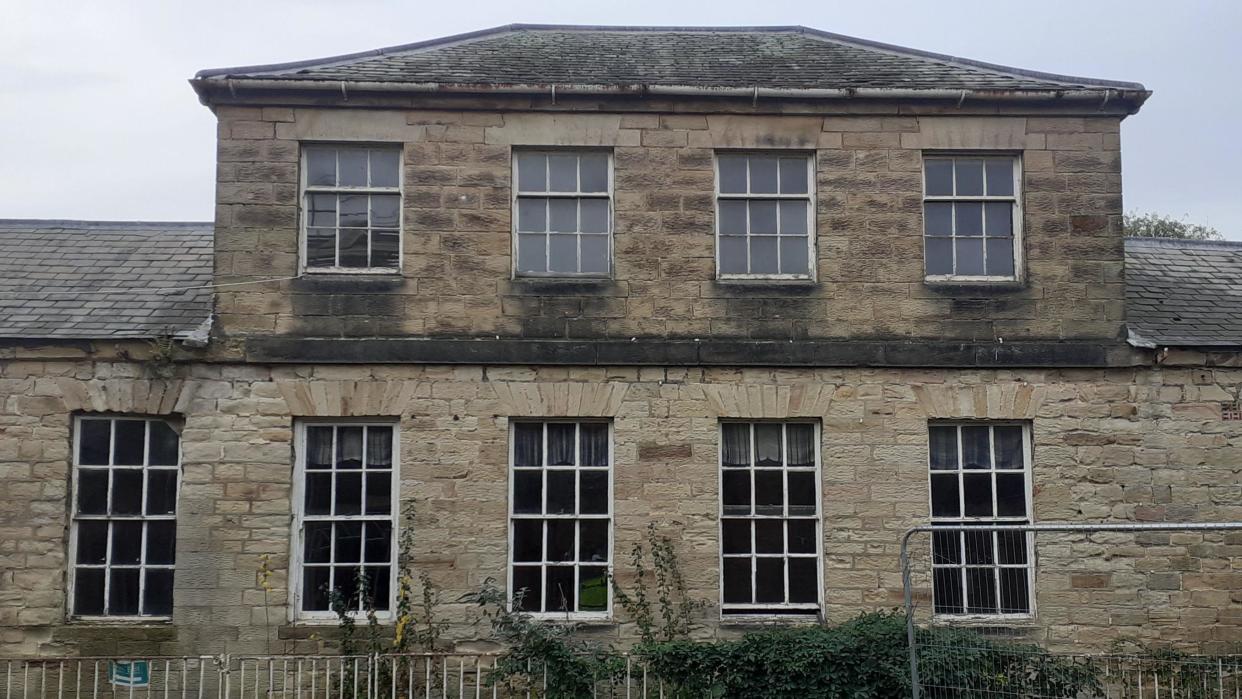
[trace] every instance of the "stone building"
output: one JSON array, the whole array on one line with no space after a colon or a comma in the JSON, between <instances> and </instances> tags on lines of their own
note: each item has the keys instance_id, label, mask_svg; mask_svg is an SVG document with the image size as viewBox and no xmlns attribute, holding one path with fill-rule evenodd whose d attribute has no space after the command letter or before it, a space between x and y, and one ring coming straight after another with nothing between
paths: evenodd
<instances>
[{"instance_id":1,"label":"stone building","mask_svg":"<svg viewBox=\"0 0 1242 699\"><path fill-rule=\"evenodd\" d=\"M1141 85L1020 70L797 28L606 28L515 25L320 61L202 71L190 84L219 120L216 217L213 225L5 221L0 233L0 654L310 652L330 633L332 597L351 599L361 576L382 618L393 607L401 540L411 567L442 589L450 639L471 639L480 632L461 596L494 579L534 615L581 621L584 634L625 643L635 632L605 581L629 581L628 553L651 523L675 538L691 595L709 601L697 634L722 637L764 624L830 622L901 603L898 539L921 523L1242 521L1242 287L1242 251L1237 244L1123 240L1119 127L1150 95ZM941 534L917 594L943 620L1003 627L1045 642L1099 647L1118 637L1163 638L1217 650L1239 641L1242 534L1125 536L1036 547L1018 536Z\"/></svg>"}]
</instances>

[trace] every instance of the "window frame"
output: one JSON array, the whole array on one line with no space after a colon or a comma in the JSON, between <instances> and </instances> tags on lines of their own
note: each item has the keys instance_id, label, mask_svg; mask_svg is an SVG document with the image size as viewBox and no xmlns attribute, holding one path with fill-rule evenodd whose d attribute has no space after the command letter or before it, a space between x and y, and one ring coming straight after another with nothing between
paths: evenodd
<instances>
[{"instance_id":1,"label":"window frame","mask_svg":"<svg viewBox=\"0 0 1242 699\"><path fill-rule=\"evenodd\" d=\"M399 539L401 534L399 511L401 482L400 469L400 421L396 418L389 420L370 418L329 417L325 418L296 418L294 424L294 466L291 492L292 520L289 579L288 621L303 623L333 623L339 619L332 609L304 611L302 607L302 585L304 574L305 508L306 456L306 428L313 426L352 427L390 427L392 431L392 462L390 472L391 505L388 517L391 522L389 576L389 609L375 611L376 618L383 621L395 618L397 592ZM351 521L364 522L381 520L383 516L361 513L357 515L315 515L309 521ZM348 614L356 619L366 619L366 612L352 609ZM330 473L336 474L335 464ZM365 510L365 495L362 502ZM328 565L337 565L334 560ZM364 467L359 473L367 472Z\"/></svg>"},{"instance_id":2,"label":"window frame","mask_svg":"<svg viewBox=\"0 0 1242 699\"><path fill-rule=\"evenodd\" d=\"M1022 420L930 420L928 424L928 457L927 461L929 520L933 527L938 524L969 526L973 524L991 526L1034 524L1033 497L1033 443L1031 422ZM972 469L963 469L961 427L986 427L1017 427L1021 429L1023 444L1022 452L1026 516L966 516L963 476ZM990 531L993 553L993 564L971 566L966 563L965 541L962 537L962 563L936 565L934 548L935 530L928 540L929 559L933 576L931 584L934 597L934 571L940 568L964 569L970 567L986 567L994 571L1004 568L1025 568L1027 575L1027 594L1029 611L1017 613L936 613L933 599L933 619L947 623L1004 622L1030 620L1036 618L1036 575L1037 565L1034 535L1029 532L1024 533L1027 563L1023 564L1000 564L997 554L997 531ZM958 468L953 471L957 476L960 517L938 517L933 514L932 475L938 473L945 474L951 471L932 469L931 431L933 427L957 427ZM996 468L993 462L992 468L973 470L979 473L986 473L992 476L992 511L997 512ZM999 575L995 575L998 607L1001 599ZM963 610L967 599L966 582L962 579ZM994 429L989 434L990 444L995 445ZM1000 469L999 473L1014 473L1014 470Z\"/></svg>"},{"instance_id":3,"label":"window frame","mask_svg":"<svg viewBox=\"0 0 1242 699\"><path fill-rule=\"evenodd\" d=\"M773 419L720 418L716 430L718 451L716 463L717 481L718 602L719 617L722 622L740 622L774 620L785 621L806 621L821 620L825 613L824 518L822 468L822 424L820 420L803 418ZM773 520L808 519L804 517L745 515L725 515L724 502L723 425L728 424L751 425L751 466L746 468L751 474L751 510L755 509L754 464L756 452L754 424L803 424L812 425L815 462L814 472L816 513L815 517L816 603L725 603L724 566L724 519ZM786 430L782 429L782 467L783 507L787 512L789 505L787 450L788 444ZM728 556L756 558L752 525L751 553ZM752 563L752 598L755 590L754 578L755 571ZM785 590L788 597L788 568L786 564ZM780 555L786 562L790 556L786 551ZM812 557L804 554L796 557L803 558ZM788 612L774 611L787 608ZM786 530L786 548L788 535Z\"/></svg>"},{"instance_id":4,"label":"window frame","mask_svg":"<svg viewBox=\"0 0 1242 699\"><path fill-rule=\"evenodd\" d=\"M174 556L172 564L146 564L146 529L144 525L139 564L125 567L139 569L139 614L76 614L75 605L78 567L104 569L104 605L107 610L110 584L112 527L109 526L107 555L103 564L80 565L77 561L79 521L136 521L145 523L151 521L172 521L174 525L174 536L179 514L184 454L181 428L183 424L173 416L113 413L73 414L70 465L70 490L68 497L69 534L66 564L67 571L65 617L70 622L108 623L113 622L170 622L176 609L176 566L177 541L174 537ZM80 486L80 470L84 468L114 470L118 468L141 469L143 474L142 510L146 510L147 474L149 469L171 471L176 474L174 490L174 505L172 514L146 515L78 514L78 497ZM150 426L145 427L144 465L114 465L116 446L116 425L117 420L128 420L166 423L177 435L177 463L173 465L150 465ZM79 465L82 422L105 421L111 423L109 465ZM145 572L148 568L173 571L172 610L169 614L141 614L145 585ZM113 484L109 477L108 501L110 502Z\"/></svg>"},{"instance_id":5,"label":"window frame","mask_svg":"<svg viewBox=\"0 0 1242 699\"><path fill-rule=\"evenodd\" d=\"M553 621L611 621L614 613L614 602L611 585L615 562L615 436L613 419L598 417L565 418L513 417L508 420L508 507L506 570L506 608L513 612L514 576L515 565L534 566L533 562L515 562L515 522L520 519L546 520L559 519L577 522L587 519L604 520L608 522L608 560L605 565L607 577L605 585L607 596L606 610L602 611L582 611L564 612L552 611L522 612L533 619ZM608 443L607 490L608 514L546 514L548 493L544 475L541 495L544 512L534 514L514 512L516 483L514 459L516 443L515 428L518 423L537 423L543 426L543 457L547 461L547 424L606 424ZM547 560L547 535L545 526L543 530L542 560L538 563L541 573L541 580L546 580ZM584 467L577 463L572 466L540 466L538 470L544 474L550 469L580 473ZM575 429L575 462L580 460L580 430ZM575 584L579 584L579 571L584 563L575 559L573 563ZM580 509L580 486L575 478L576 509ZM580 546L580 530L575 526L575 554ZM546 598L546 584L541 584L541 595ZM576 592L576 601L580 601L579 592ZM600 467L585 467L597 471ZM547 606L541 598L541 607ZM522 467L528 471L535 467Z\"/></svg>"},{"instance_id":6,"label":"window frame","mask_svg":"<svg viewBox=\"0 0 1242 699\"><path fill-rule=\"evenodd\" d=\"M510 279L518 280L574 279L579 280L609 280L615 277L615 162L613 148L568 146L562 147L519 147L512 147L510 152L511 170L511 266ZM605 234L574 232L578 236L605 236L607 244L607 271L602 273L594 272L519 272L519 203L522 198L569 199L604 199L608 204L608 230ZM607 163L607 189L605 193L581 191L581 179L579 174L578 190L574 192L522 191L519 187L519 155L539 155L546 156L580 154L604 155ZM581 267L581 243L579 239L578 250L578 263ZM545 261L551 247L545 243ZM548 230L543 233L546 239L552 232Z\"/></svg>"},{"instance_id":7,"label":"window frame","mask_svg":"<svg viewBox=\"0 0 1242 699\"><path fill-rule=\"evenodd\" d=\"M1023 248L1024 226L1023 154L1019 152L992 151L922 150L919 171L922 200L920 210L920 242L923 249L923 275L925 283L934 284L1007 284L1021 283L1025 280ZM926 247L927 236L926 204L930 202L981 202L1007 202L1013 205L1012 218L1013 275L990 275L928 274ZM1012 159L1013 194L1005 196L971 195L928 195L927 190L926 162L930 160L984 159ZM959 236L954 235L947 238L955 241ZM984 259L986 265L986 245L985 241ZM956 191L956 177L954 177L954 188ZM953 263L956 268L956 256Z\"/></svg>"},{"instance_id":8,"label":"window frame","mask_svg":"<svg viewBox=\"0 0 1242 699\"><path fill-rule=\"evenodd\" d=\"M405 228L404 224L405 192L405 180L404 165L406 157L405 142L386 142L362 141L352 142L307 140L298 142L299 149L298 198L298 271L299 275L315 274L398 275L403 271ZM309 222L308 197L313 194L356 195L395 195L399 198L397 224L397 265L393 267L345 267L337 265L329 267L313 267L308 265L307 246ZM307 179L308 173L307 151L314 147L343 148L361 148L395 150L398 156L397 183L395 187L371 187L308 185ZM338 225L335 253L339 262L340 253ZM368 234L368 252L370 249L370 238Z\"/></svg>"},{"instance_id":9,"label":"window frame","mask_svg":"<svg viewBox=\"0 0 1242 699\"><path fill-rule=\"evenodd\" d=\"M716 280L724 282L750 281L817 282L818 261L816 256L817 220L817 168L815 151L799 149L782 150L744 149L715 149L712 154L714 199L713 210L714 226L714 255ZM808 268L806 274L764 273L722 273L721 256L721 225L720 204L722 200L749 201L807 201L807 222ZM796 157L804 158L807 166L807 192L803 194L759 193L721 193L720 156L770 156L778 159ZM747 242L747 265L749 269L750 254L749 243L752 236L749 232L750 224L748 216L747 221L747 234L743 237ZM749 167L748 163L747 186L749 191ZM780 239L779 233L771 237ZM778 269L779 265L779 248L778 244Z\"/></svg>"}]
</instances>

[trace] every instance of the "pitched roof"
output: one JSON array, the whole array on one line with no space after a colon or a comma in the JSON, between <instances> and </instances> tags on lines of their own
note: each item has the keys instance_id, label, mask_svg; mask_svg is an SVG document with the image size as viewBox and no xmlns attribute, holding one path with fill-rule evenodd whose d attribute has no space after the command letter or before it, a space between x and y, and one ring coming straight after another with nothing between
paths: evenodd
<instances>
[{"instance_id":1,"label":"pitched roof","mask_svg":"<svg viewBox=\"0 0 1242 699\"><path fill-rule=\"evenodd\" d=\"M746 27L619 27L515 24L427 41L314 60L199 71L196 82L263 79L304 85L316 81L386 84L420 84L463 87L546 86L649 87L715 89L864 90L1053 91L1129 91L1140 102L1147 95L1142 84L1067 76L1008 67L840 35L800 26Z\"/></svg>"},{"instance_id":2,"label":"pitched roof","mask_svg":"<svg viewBox=\"0 0 1242 699\"><path fill-rule=\"evenodd\" d=\"M1125 242L1127 317L1131 344L1142 347L1169 346L1242 347L1242 242L1138 238L1127 238Z\"/></svg>"},{"instance_id":3,"label":"pitched roof","mask_svg":"<svg viewBox=\"0 0 1242 699\"><path fill-rule=\"evenodd\" d=\"M211 284L213 223L96 222L86 221L0 219L0 338L147 338L170 335L184 338L205 331L212 312L211 289L195 288Z\"/></svg>"}]
</instances>

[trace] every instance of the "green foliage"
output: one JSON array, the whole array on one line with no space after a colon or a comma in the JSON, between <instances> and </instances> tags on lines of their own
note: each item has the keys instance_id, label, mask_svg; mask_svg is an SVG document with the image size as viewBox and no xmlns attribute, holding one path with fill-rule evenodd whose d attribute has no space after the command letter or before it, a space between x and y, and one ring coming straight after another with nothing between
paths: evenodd
<instances>
[{"instance_id":1,"label":"green foliage","mask_svg":"<svg viewBox=\"0 0 1242 699\"><path fill-rule=\"evenodd\" d=\"M1143 214L1134 213L1124 214L1123 225L1126 236L1137 237L1186 239L1193 240L1220 240L1224 238L1219 231L1209 226L1187 222L1170 216L1150 212Z\"/></svg>"},{"instance_id":2,"label":"green foliage","mask_svg":"<svg viewBox=\"0 0 1242 699\"><path fill-rule=\"evenodd\" d=\"M630 559L634 572L634 588L628 589L621 585L615 576L609 576L616 601L638 628L642 645L686 639L694 626L693 621L698 612L708 605L706 601L689 599L677 555L670 538L657 533L655 523L650 523L647 530L647 545L637 542L631 550ZM652 607L652 597L656 600L659 615ZM651 559L650 568L647 561L649 549ZM654 576L654 589L650 588Z\"/></svg>"}]
</instances>

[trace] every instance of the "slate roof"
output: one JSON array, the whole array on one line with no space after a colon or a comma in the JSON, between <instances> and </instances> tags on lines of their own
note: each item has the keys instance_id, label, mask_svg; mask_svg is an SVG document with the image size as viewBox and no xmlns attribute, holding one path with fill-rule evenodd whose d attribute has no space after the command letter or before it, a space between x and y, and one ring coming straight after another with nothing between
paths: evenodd
<instances>
[{"instance_id":1,"label":"slate roof","mask_svg":"<svg viewBox=\"0 0 1242 699\"><path fill-rule=\"evenodd\" d=\"M1125 240L1127 316L1131 344L1142 347L1167 346L1242 347L1242 242L1136 238Z\"/></svg>"},{"instance_id":2,"label":"slate roof","mask_svg":"<svg viewBox=\"0 0 1242 699\"><path fill-rule=\"evenodd\" d=\"M927 52L796 26L754 27L614 27L514 24L487 30L341 56L298 62L199 71L196 81L266 79L292 83L314 81L493 86L552 85L639 86L845 90L865 89L1023 91L1108 90L1145 91L1141 84L1043 73Z\"/></svg>"},{"instance_id":3,"label":"slate roof","mask_svg":"<svg viewBox=\"0 0 1242 699\"><path fill-rule=\"evenodd\" d=\"M212 310L211 289L183 289L211 284L213 223L167 223L0 219L0 338L148 338L171 334L183 338L204 335Z\"/></svg>"}]
</instances>

